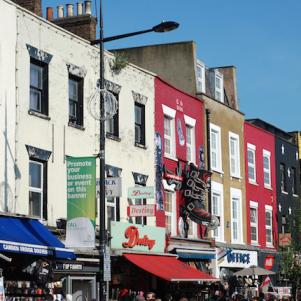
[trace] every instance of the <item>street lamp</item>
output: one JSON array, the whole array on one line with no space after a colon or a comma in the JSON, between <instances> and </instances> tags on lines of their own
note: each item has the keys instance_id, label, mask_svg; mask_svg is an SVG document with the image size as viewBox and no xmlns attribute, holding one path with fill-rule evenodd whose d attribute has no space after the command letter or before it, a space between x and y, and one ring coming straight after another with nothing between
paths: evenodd
<instances>
[{"instance_id":1,"label":"street lamp","mask_svg":"<svg viewBox=\"0 0 301 301\"><path fill-rule=\"evenodd\" d=\"M104 38L103 35L103 25L102 4L102 0L100 0L100 9L99 14L100 18L99 23L99 40L91 41L91 45L99 44L100 48L100 71L99 87L100 91L99 112L100 112L99 119L99 162L99 226L99 276L99 301L105 301L106 297L106 288L104 278L102 271L104 268L105 250L107 241L105 225L106 217L105 194L105 113L104 92L105 88L104 75L104 43L115 40L151 32L159 32L157 33L167 32L176 29L179 25L178 23L171 21L163 22L149 29L125 34Z\"/></svg>"}]
</instances>

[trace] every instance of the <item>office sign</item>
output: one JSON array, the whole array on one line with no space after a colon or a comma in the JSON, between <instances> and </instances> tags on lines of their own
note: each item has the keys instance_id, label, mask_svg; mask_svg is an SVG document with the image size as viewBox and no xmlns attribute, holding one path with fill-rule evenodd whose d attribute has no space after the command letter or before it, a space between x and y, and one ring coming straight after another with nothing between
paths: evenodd
<instances>
[{"instance_id":1,"label":"office sign","mask_svg":"<svg viewBox=\"0 0 301 301\"><path fill-rule=\"evenodd\" d=\"M118 222L111 222L111 237L112 235L111 244L111 249L118 249L140 251L148 252L153 253L164 252L165 244L165 228L161 227L142 226L137 224L126 223Z\"/></svg>"},{"instance_id":2,"label":"office sign","mask_svg":"<svg viewBox=\"0 0 301 301\"><path fill-rule=\"evenodd\" d=\"M218 266L222 267L245 268L249 267L253 265L257 266L258 264L257 253L256 251L242 250L227 248L218 248L217 251Z\"/></svg>"},{"instance_id":3,"label":"office sign","mask_svg":"<svg viewBox=\"0 0 301 301\"><path fill-rule=\"evenodd\" d=\"M148 217L155 216L156 209L156 205L152 204L148 205L132 205L128 207L128 216L133 217Z\"/></svg>"},{"instance_id":4,"label":"office sign","mask_svg":"<svg viewBox=\"0 0 301 301\"><path fill-rule=\"evenodd\" d=\"M154 187L145 187L141 186L143 187L132 187L128 188L128 198L131 199L153 199L154 197Z\"/></svg>"}]
</instances>

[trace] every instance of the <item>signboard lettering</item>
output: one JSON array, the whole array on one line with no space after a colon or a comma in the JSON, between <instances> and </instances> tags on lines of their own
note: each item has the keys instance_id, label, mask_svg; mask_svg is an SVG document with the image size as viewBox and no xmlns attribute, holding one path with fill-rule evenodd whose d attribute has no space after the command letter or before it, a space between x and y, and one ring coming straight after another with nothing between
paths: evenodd
<instances>
[{"instance_id":1,"label":"signboard lettering","mask_svg":"<svg viewBox=\"0 0 301 301\"><path fill-rule=\"evenodd\" d=\"M133 199L150 199L154 198L154 187L130 187L128 190L128 198Z\"/></svg>"},{"instance_id":2,"label":"signboard lettering","mask_svg":"<svg viewBox=\"0 0 301 301\"><path fill-rule=\"evenodd\" d=\"M250 254L248 253L237 253L230 249L227 253L227 260L230 264L231 262L238 263L249 264L250 262Z\"/></svg>"},{"instance_id":3,"label":"signboard lettering","mask_svg":"<svg viewBox=\"0 0 301 301\"><path fill-rule=\"evenodd\" d=\"M125 248L132 248L136 246L147 246L150 251L154 246L156 242L157 241L149 239L147 235L144 235L141 239L139 236L139 232L138 228L134 226L131 226L127 228L125 232L125 236L128 240L127 242L123 242L122 245Z\"/></svg>"},{"instance_id":4,"label":"signboard lettering","mask_svg":"<svg viewBox=\"0 0 301 301\"><path fill-rule=\"evenodd\" d=\"M152 205L133 205L129 206L129 211L128 215L131 217L135 217L140 216L142 217L155 216L155 206L154 204Z\"/></svg>"}]
</instances>

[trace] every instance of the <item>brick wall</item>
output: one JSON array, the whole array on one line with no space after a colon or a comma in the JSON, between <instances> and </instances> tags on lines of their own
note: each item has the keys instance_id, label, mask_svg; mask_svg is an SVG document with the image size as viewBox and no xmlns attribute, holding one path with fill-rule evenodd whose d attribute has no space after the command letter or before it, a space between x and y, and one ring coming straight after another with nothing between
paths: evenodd
<instances>
[{"instance_id":1,"label":"brick wall","mask_svg":"<svg viewBox=\"0 0 301 301\"><path fill-rule=\"evenodd\" d=\"M41 0L14 0L12 1L19 5L32 12L39 16L42 16L42 7Z\"/></svg>"}]
</instances>

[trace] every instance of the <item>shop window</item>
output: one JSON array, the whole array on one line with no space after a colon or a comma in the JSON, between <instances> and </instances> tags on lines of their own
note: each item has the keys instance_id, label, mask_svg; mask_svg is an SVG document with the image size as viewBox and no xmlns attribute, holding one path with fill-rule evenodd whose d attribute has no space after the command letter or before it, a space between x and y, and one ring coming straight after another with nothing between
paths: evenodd
<instances>
[{"instance_id":1,"label":"shop window","mask_svg":"<svg viewBox=\"0 0 301 301\"><path fill-rule=\"evenodd\" d=\"M286 168L285 164L281 163L280 166L280 179L281 183L280 183L281 188L281 192L287 192L287 188L286 173Z\"/></svg>"},{"instance_id":2,"label":"shop window","mask_svg":"<svg viewBox=\"0 0 301 301\"><path fill-rule=\"evenodd\" d=\"M71 74L69 74L69 123L79 125L79 126L83 126L83 87L84 79L79 77L77 77Z\"/></svg>"},{"instance_id":3,"label":"shop window","mask_svg":"<svg viewBox=\"0 0 301 301\"><path fill-rule=\"evenodd\" d=\"M115 97L117 101L117 110L113 117L110 119L106 120L106 129L107 137L118 138L119 138L119 95L110 91Z\"/></svg>"},{"instance_id":4,"label":"shop window","mask_svg":"<svg viewBox=\"0 0 301 301\"><path fill-rule=\"evenodd\" d=\"M38 60L31 58L30 61L30 106L30 111L36 112L48 116L48 64Z\"/></svg>"},{"instance_id":5,"label":"shop window","mask_svg":"<svg viewBox=\"0 0 301 301\"><path fill-rule=\"evenodd\" d=\"M47 162L42 162L30 160L29 163L29 215L36 217L40 219L47 219Z\"/></svg>"},{"instance_id":6,"label":"shop window","mask_svg":"<svg viewBox=\"0 0 301 301\"><path fill-rule=\"evenodd\" d=\"M270 156L271 156L269 151L263 150L263 162L264 180L264 186L268 188L272 187L271 186L271 173Z\"/></svg>"},{"instance_id":7,"label":"shop window","mask_svg":"<svg viewBox=\"0 0 301 301\"><path fill-rule=\"evenodd\" d=\"M230 132L229 135L229 143L230 163L230 175L233 177L240 177L240 165L239 140L239 136L236 134Z\"/></svg>"},{"instance_id":8,"label":"shop window","mask_svg":"<svg viewBox=\"0 0 301 301\"><path fill-rule=\"evenodd\" d=\"M248 178L250 183L256 183L256 158L255 156L256 148L254 145L248 144L247 151L248 169Z\"/></svg>"},{"instance_id":9,"label":"shop window","mask_svg":"<svg viewBox=\"0 0 301 301\"><path fill-rule=\"evenodd\" d=\"M145 105L135 102L135 144L141 145L145 145Z\"/></svg>"},{"instance_id":10,"label":"shop window","mask_svg":"<svg viewBox=\"0 0 301 301\"><path fill-rule=\"evenodd\" d=\"M217 125L210 124L210 141L211 161L211 166L212 170L214 170L221 173L222 169L221 150L221 131L220 127L216 126Z\"/></svg>"},{"instance_id":11,"label":"shop window","mask_svg":"<svg viewBox=\"0 0 301 301\"><path fill-rule=\"evenodd\" d=\"M265 213L265 219L266 223L265 227L266 231L266 245L268 246L272 246L273 244L272 227L272 210L270 206L266 206Z\"/></svg>"}]
</instances>

